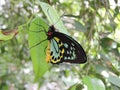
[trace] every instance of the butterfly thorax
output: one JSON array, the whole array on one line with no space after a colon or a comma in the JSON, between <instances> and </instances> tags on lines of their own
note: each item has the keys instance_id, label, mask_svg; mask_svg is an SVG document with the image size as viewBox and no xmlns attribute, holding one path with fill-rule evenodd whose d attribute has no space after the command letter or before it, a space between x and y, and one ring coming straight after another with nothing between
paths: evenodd
<instances>
[{"instance_id":1,"label":"butterfly thorax","mask_svg":"<svg viewBox=\"0 0 120 90\"><path fill-rule=\"evenodd\" d=\"M52 25L51 25L48 30L47 35L48 36L48 40L49 40L51 39L55 36L53 35L55 31L55 27Z\"/></svg>"}]
</instances>

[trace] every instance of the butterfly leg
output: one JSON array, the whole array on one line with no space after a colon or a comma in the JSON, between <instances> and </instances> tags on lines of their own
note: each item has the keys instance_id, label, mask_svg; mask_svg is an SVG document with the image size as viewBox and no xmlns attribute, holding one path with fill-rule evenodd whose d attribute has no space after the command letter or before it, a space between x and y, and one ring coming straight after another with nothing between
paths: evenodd
<instances>
[{"instance_id":1,"label":"butterfly leg","mask_svg":"<svg viewBox=\"0 0 120 90\"><path fill-rule=\"evenodd\" d=\"M38 45L47 40L49 39L44 39L46 40L43 40L29 48L30 49Z\"/></svg>"}]
</instances>

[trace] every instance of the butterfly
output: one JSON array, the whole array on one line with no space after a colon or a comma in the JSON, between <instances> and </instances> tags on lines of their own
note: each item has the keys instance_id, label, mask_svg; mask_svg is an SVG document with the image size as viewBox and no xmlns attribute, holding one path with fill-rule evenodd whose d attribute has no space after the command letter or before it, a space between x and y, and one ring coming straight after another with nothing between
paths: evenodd
<instances>
[{"instance_id":1,"label":"butterfly","mask_svg":"<svg viewBox=\"0 0 120 90\"><path fill-rule=\"evenodd\" d=\"M48 43L47 49L46 52L46 61L51 63L54 64L58 64L64 62L73 63L82 64L80 63L85 63L87 61L87 57L85 52L81 45L75 40L71 37L63 33L59 32L57 32L54 26L55 25L50 25L52 26L49 26L48 32L46 32Z\"/></svg>"}]
</instances>

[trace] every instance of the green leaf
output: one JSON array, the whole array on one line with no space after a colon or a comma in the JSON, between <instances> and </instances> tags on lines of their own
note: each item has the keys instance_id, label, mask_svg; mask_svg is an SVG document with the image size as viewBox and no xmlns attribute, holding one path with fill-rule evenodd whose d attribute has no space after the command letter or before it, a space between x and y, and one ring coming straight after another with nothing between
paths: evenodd
<instances>
[{"instance_id":1,"label":"green leaf","mask_svg":"<svg viewBox=\"0 0 120 90\"><path fill-rule=\"evenodd\" d=\"M30 52L32 59L34 69L36 78L35 80L39 79L38 78L43 76L44 74L48 69L49 65L47 64L45 59L46 55L45 53L47 45L47 41L45 41L41 43L40 42L46 39L47 39L47 34L46 36L45 32L38 32L38 31L46 29L44 30L48 31L48 23L46 24L43 20L38 17L36 18L31 22L29 30L29 46L34 48L29 49L31 50L30 51ZM54 9L49 5L45 3L41 2L39 2L40 5L43 11L47 17L47 19L51 22L49 23L55 24L56 28L59 28L59 30L65 32L63 33L67 32L67 31L62 22L59 18L59 17L55 9ZM36 44L40 43L39 45L35 46ZM33 47L34 45L35 47Z\"/></svg>"},{"instance_id":2,"label":"green leaf","mask_svg":"<svg viewBox=\"0 0 120 90\"><path fill-rule=\"evenodd\" d=\"M64 25L63 24L63 23L60 19L60 17L55 9L53 9L50 5L43 2L39 2L41 7L43 11L47 17L48 21L49 19L50 24L56 25L55 26L55 28L62 32L66 33L67 35L68 33Z\"/></svg>"},{"instance_id":3,"label":"green leaf","mask_svg":"<svg viewBox=\"0 0 120 90\"><path fill-rule=\"evenodd\" d=\"M92 78L87 76L83 78L83 81L86 86L87 86L87 90L105 90L105 86L103 82L99 79L97 78Z\"/></svg>"},{"instance_id":4,"label":"green leaf","mask_svg":"<svg viewBox=\"0 0 120 90\"><path fill-rule=\"evenodd\" d=\"M30 49L31 47L30 52L31 56L34 70L36 78L34 79L36 80L44 75L44 74L48 69L49 66L46 62L45 58L46 52L45 52L47 45L47 41L45 41L41 43L40 42L46 39L47 37L45 32L41 30L48 30L48 25L39 17L37 17L31 21L29 29L29 40L28 38L29 45ZM41 44L38 44L39 42ZM40 32L41 31L43 32ZM36 45L37 44L39 45Z\"/></svg>"},{"instance_id":5,"label":"green leaf","mask_svg":"<svg viewBox=\"0 0 120 90\"><path fill-rule=\"evenodd\" d=\"M111 52L109 51L113 52L119 59L120 54L118 48L120 47L120 43L116 42L116 41L110 38L106 37L107 38L103 38L100 40L100 44L106 53Z\"/></svg>"}]
</instances>

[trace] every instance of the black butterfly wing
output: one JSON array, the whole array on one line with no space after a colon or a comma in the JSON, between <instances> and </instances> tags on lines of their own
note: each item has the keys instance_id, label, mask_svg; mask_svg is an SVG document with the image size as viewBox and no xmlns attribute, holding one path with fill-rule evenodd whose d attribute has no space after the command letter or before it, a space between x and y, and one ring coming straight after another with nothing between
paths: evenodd
<instances>
[{"instance_id":1,"label":"black butterfly wing","mask_svg":"<svg viewBox=\"0 0 120 90\"><path fill-rule=\"evenodd\" d=\"M80 63L78 64L83 63L85 63L87 61L87 57L85 52L81 45L75 40L71 37L65 34L58 32L54 32L53 37L53 38L56 42L58 46L57 51L58 49L61 50L57 53L59 53L59 58L58 56L56 60L56 58L51 61L51 63L55 63L53 62L56 61L58 59L59 59L58 62L54 62L57 63L67 62L72 63ZM53 55L52 57L54 57Z\"/></svg>"}]
</instances>

